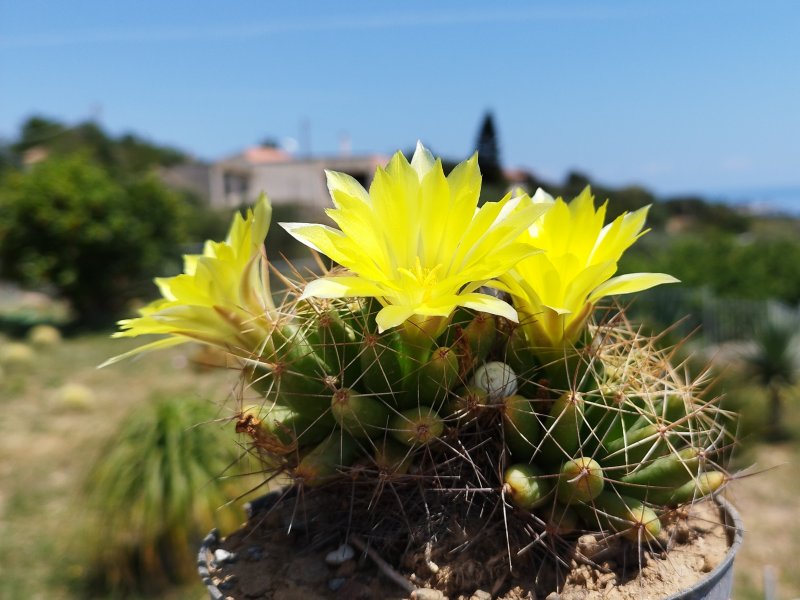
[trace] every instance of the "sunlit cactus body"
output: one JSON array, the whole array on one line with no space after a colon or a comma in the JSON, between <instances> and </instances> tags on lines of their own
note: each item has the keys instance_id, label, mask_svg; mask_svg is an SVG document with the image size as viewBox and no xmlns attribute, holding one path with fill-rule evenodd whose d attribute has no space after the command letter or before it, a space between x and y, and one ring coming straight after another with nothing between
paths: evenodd
<instances>
[{"instance_id":1,"label":"sunlit cactus body","mask_svg":"<svg viewBox=\"0 0 800 600\"><path fill-rule=\"evenodd\" d=\"M265 402L274 404L271 415L261 416L260 428L241 428L263 452L267 440L275 439L273 452L284 455L283 469L300 485L312 487L348 478L351 471L362 478L372 471L400 480L411 475L433 450L443 462L452 459L447 448L471 436L482 435L504 472L496 490L514 507L533 513L557 533L604 529L643 543L655 539L660 529L659 521L671 508L712 494L729 479L717 465L719 444L725 443L724 416L715 404L699 399L699 383L681 379L667 352L657 349L655 340L637 333L624 318L591 327L592 338L553 367L573 370L565 380L580 383L580 390L553 387L546 370L534 358L529 368L518 359L536 352L510 337L507 346L497 344L496 318L490 330L480 315L472 322L454 324L423 347L404 348L402 337L390 332L376 334L369 324L369 312L354 312L343 302L326 300L319 312L312 310L315 300L307 299L303 315L321 314L337 328L322 335L318 326L296 326L297 340L286 339L273 356L279 361L285 352L287 372L256 368L253 373L261 373L257 388L273 390ZM502 358L514 350L519 368L528 374L523 380ZM472 350L489 344L494 348L482 358ZM518 388L533 391L531 399L516 393ZM485 344L474 336L477 330L492 341ZM446 434L447 444L435 445ZM284 372L293 375L287 385Z\"/></svg>"},{"instance_id":2,"label":"sunlit cactus body","mask_svg":"<svg viewBox=\"0 0 800 600\"><path fill-rule=\"evenodd\" d=\"M717 467L723 445L730 441L725 428L728 416L712 401L699 399L701 382L686 381L671 361L670 354L656 348L656 340L636 332L623 317L612 323L593 327L594 340L580 351L581 360L573 379L584 382L583 392L550 390L553 401L539 412L543 434L541 442L530 444L527 462L537 465L556 482L552 504L576 508L585 530L609 529L641 543L654 539L660 531L659 519L673 507L698 500L715 492L730 479Z\"/></svg>"}]
</instances>

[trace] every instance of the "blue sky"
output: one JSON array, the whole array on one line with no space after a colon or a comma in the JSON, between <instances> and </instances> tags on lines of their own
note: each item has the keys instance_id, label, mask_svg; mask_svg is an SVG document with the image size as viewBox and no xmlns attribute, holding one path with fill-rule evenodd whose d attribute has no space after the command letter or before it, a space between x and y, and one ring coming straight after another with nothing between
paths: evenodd
<instances>
[{"instance_id":1,"label":"blue sky","mask_svg":"<svg viewBox=\"0 0 800 600\"><path fill-rule=\"evenodd\" d=\"M661 193L800 185L800 1L774 1L498 2L309 2L142 0L89 1L0 0L0 137L13 137L26 116L39 113L75 123L95 113L111 132L134 131L156 141L176 145L202 158L218 158L268 137L280 140L300 139L306 122L314 153L335 153L344 134L351 139L354 152L388 152L412 146L418 137L440 154L461 159L473 151L479 121L487 108L494 112L505 165L525 167L556 180L575 167L608 184L642 183Z\"/></svg>"}]
</instances>

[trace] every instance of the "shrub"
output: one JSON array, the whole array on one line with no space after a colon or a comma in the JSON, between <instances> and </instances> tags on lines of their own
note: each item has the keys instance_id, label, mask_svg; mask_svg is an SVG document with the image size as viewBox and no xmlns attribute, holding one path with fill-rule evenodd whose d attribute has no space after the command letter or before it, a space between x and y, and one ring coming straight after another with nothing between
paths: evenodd
<instances>
[{"instance_id":1,"label":"shrub","mask_svg":"<svg viewBox=\"0 0 800 600\"><path fill-rule=\"evenodd\" d=\"M3 275L29 286L41 287L52 286L71 302L80 320L90 324L101 323L118 314L129 298L134 285L161 269L165 257L174 254L181 236L181 204L177 197L153 179L139 178L125 185L112 180L104 170L80 155L50 159L25 172L9 174L2 187L3 199L0 203L0 257Z\"/></svg>"},{"instance_id":2,"label":"shrub","mask_svg":"<svg viewBox=\"0 0 800 600\"><path fill-rule=\"evenodd\" d=\"M27 339L32 345L41 348L47 348L55 346L61 343L62 337L59 329L50 325L44 324L34 325L28 332Z\"/></svg>"},{"instance_id":3,"label":"shrub","mask_svg":"<svg viewBox=\"0 0 800 600\"><path fill-rule=\"evenodd\" d=\"M190 396L157 398L133 412L116 434L111 437L87 480L90 503L98 521L95 531L101 538L87 541L93 546L88 581L98 590L129 590L139 588L153 589L188 580L194 575L191 559L201 538L214 526L231 529L239 522L232 509L221 509L236 492L221 477L239 454L228 436L221 437L222 431L209 422L217 417L217 409L209 403Z\"/></svg>"}]
</instances>

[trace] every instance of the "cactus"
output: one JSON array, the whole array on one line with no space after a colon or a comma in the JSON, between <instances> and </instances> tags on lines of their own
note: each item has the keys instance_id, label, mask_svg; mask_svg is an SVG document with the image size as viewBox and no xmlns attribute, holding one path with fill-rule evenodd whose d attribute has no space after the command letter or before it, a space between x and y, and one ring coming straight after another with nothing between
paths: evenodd
<instances>
[{"instance_id":1,"label":"cactus","mask_svg":"<svg viewBox=\"0 0 800 600\"><path fill-rule=\"evenodd\" d=\"M408 471L423 468L424 459L434 452L442 464L451 458L450 441L483 434L503 471L497 487L517 510L528 511L563 535L576 530L607 530L643 544L657 538L661 521L674 507L714 493L729 479L715 462L718 446L726 437L724 415L715 403L698 398L700 384L682 380L670 361L669 353L656 347L656 341L637 332L623 317L588 328L589 342L554 366L574 371L565 379L580 383L581 391L548 387L546 369L536 359L536 347L525 348L513 335L505 337L480 314L430 339L426 347L405 348L402 335L375 333L370 325L370 309L355 312L344 301L324 300L324 310L311 298L293 304L304 315L326 314L346 336L346 347L320 336L312 342L302 331L320 331L317 322L297 327L296 339L287 339L276 354L296 355L293 344L314 354L295 363L300 386L295 391L280 374L265 368L258 389L277 389L270 401L285 413L322 426L302 430L288 423L281 429L249 430L255 446L262 447L269 430L297 455L285 467L299 485L312 486L347 478L347 473L392 473L393 478L412 477ZM524 379L501 359L513 350L518 369L528 374ZM535 391L534 399L519 395L517 389ZM527 354L533 360L530 369L519 361ZM476 330L491 339L491 344L476 337ZM264 386L270 377L283 385ZM493 347L484 355L472 348ZM321 430L330 436L321 441Z\"/></svg>"},{"instance_id":2,"label":"cactus","mask_svg":"<svg viewBox=\"0 0 800 600\"><path fill-rule=\"evenodd\" d=\"M158 303L144 310L142 319L123 322L126 335L159 332L194 339L223 348L243 363L243 378L262 401L236 410L236 431L246 437L244 444L271 476L280 474L308 493L337 486L352 486L353 509L368 532L379 492L389 480L402 511L416 494L426 511L433 496L448 510L469 512L478 490L486 497L488 518L506 518L509 510L525 535L604 530L644 545L658 537L662 521L675 507L715 493L729 481L717 452L727 443L726 413L701 397L703 382L683 379L668 349L658 348L658 338L642 335L626 318L623 308L595 321L594 304L605 295L632 292L675 280L663 274L635 274L612 278L620 254L640 235L647 209L623 216L601 229L605 207L596 212L588 189L569 205L540 195L508 197L478 209L463 201L470 196L477 204L476 165L467 161L446 178L423 148L409 164L399 155L376 178L376 198L344 175L328 174L336 208L330 213L342 231L305 224L283 224L293 236L344 265L309 281L284 279L288 287L282 303L274 306L262 293L270 289L265 256L240 244L243 259L225 269L241 268L243 280L257 282L258 295L226 288L232 307L195 307L197 327L187 315L181 333L170 329L173 312L165 312L163 324ZM237 235L250 243L249 229L267 231L257 220L270 212L262 206L238 224ZM422 226L389 201L405 198L435 224ZM480 292L488 281L509 292L513 307L502 298ZM453 214L429 206L432 193L447 195ZM410 231L376 233L386 219ZM563 213L552 220L537 220L547 209ZM229 253L217 251L203 259L213 264ZM556 272L538 282L535 267ZM450 232L451 220L466 226L462 232ZM530 245L535 230L544 253ZM546 231L547 227L574 227L575 231ZM147 347L180 343L168 338ZM487 228L478 236L475 222Z\"/></svg>"}]
</instances>

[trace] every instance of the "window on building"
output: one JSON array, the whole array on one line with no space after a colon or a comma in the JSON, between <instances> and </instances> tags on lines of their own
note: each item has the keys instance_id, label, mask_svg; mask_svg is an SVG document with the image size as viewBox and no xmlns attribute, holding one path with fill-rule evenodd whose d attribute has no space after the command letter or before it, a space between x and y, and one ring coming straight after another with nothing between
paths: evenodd
<instances>
[{"instance_id":1,"label":"window on building","mask_svg":"<svg viewBox=\"0 0 800 600\"><path fill-rule=\"evenodd\" d=\"M228 171L223 174L223 182L225 201L228 206L240 206L250 201L249 193L250 183L249 175L241 173Z\"/></svg>"},{"instance_id":2,"label":"window on building","mask_svg":"<svg viewBox=\"0 0 800 600\"><path fill-rule=\"evenodd\" d=\"M249 177L244 174L232 172L224 172L224 191L226 195L234 194L241 195L246 195L249 188Z\"/></svg>"}]
</instances>

